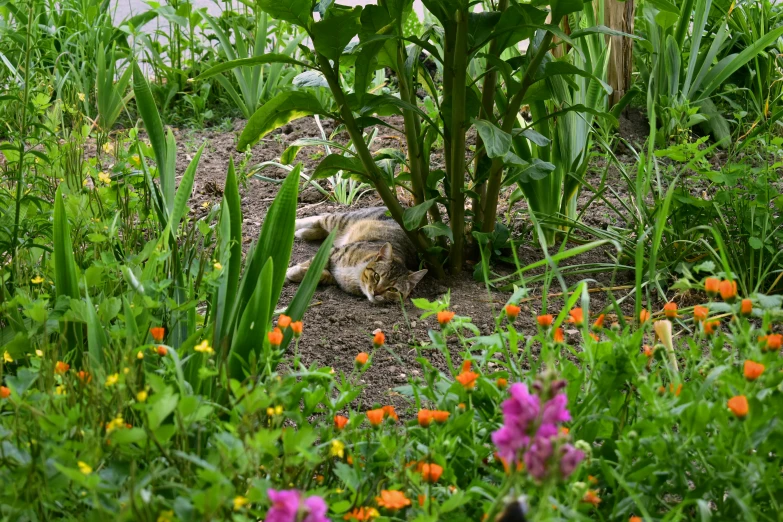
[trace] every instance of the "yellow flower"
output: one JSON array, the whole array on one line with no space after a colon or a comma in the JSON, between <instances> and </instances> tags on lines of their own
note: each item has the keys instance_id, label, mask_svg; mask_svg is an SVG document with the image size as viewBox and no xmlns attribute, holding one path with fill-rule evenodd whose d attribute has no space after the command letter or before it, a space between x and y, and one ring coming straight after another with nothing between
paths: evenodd
<instances>
[{"instance_id":1,"label":"yellow flower","mask_svg":"<svg viewBox=\"0 0 783 522\"><path fill-rule=\"evenodd\" d=\"M109 175L105 172L101 171L98 175L98 180L107 185L111 183L111 179ZM106 145L104 145L104 150L106 147Z\"/></svg>"},{"instance_id":2,"label":"yellow flower","mask_svg":"<svg viewBox=\"0 0 783 522\"><path fill-rule=\"evenodd\" d=\"M344 443L336 439L331 442L330 452L330 456L344 458L344 450L345 446Z\"/></svg>"},{"instance_id":3,"label":"yellow flower","mask_svg":"<svg viewBox=\"0 0 783 522\"><path fill-rule=\"evenodd\" d=\"M213 354L215 352L209 344L207 340L205 340L200 343L194 347L194 350L201 353Z\"/></svg>"},{"instance_id":4,"label":"yellow flower","mask_svg":"<svg viewBox=\"0 0 783 522\"><path fill-rule=\"evenodd\" d=\"M77 95L80 101L85 101L85 94L81 92L80 91Z\"/></svg>"},{"instance_id":5,"label":"yellow flower","mask_svg":"<svg viewBox=\"0 0 783 522\"><path fill-rule=\"evenodd\" d=\"M3 356L4 363L5 362L10 363L14 361L14 359L13 359L8 351L4 351Z\"/></svg>"},{"instance_id":6,"label":"yellow flower","mask_svg":"<svg viewBox=\"0 0 783 522\"><path fill-rule=\"evenodd\" d=\"M268 407L266 411L267 415L271 417L272 416L274 416L275 412L274 408L270 407Z\"/></svg>"},{"instance_id":7,"label":"yellow flower","mask_svg":"<svg viewBox=\"0 0 783 522\"><path fill-rule=\"evenodd\" d=\"M105 385L106 387L110 387L116 385L119 380L119 375L120 374L116 373L115 374L109 375L106 380Z\"/></svg>"},{"instance_id":8,"label":"yellow flower","mask_svg":"<svg viewBox=\"0 0 783 522\"><path fill-rule=\"evenodd\" d=\"M213 264L213 268L216 270L222 270L222 264L218 262L216 262Z\"/></svg>"},{"instance_id":9,"label":"yellow flower","mask_svg":"<svg viewBox=\"0 0 783 522\"><path fill-rule=\"evenodd\" d=\"M130 157L130 161L134 166L138 167L142 164L141 163L139 155L134 155Z\"/></svg>"},{"instance_id":10,"label":"yellow flower","mask_svg":"<svg viewBox=\"0 0 783 522\"><path fill-rule=\"evenodd\" d=\"M88 475L93 472L93 468L84 462L82 461L78 461L77 465L81 473Z\"/></svg>"},{"instance_id":11,"label":"yellow flower","mask_svg":"<svg viewBox=\"0 0 783 522\"><path fill-rule=\"evenodd\" d=\"M233 508L236 512L237 511L243 508L243 507L249 503L248 499L242 496L236 496L233 500Z\"/></svg>"},{"instance_id":12,"label":"yellow flower","mask_svg":"<svg viewBox=\"0 0 783 522\"><path fill-rule=\"evenodd\" d=\"M39 275L31 279L31 283L36 285L41 284L44 282L44 278Z\"/></svg>"},{"instance_id":13,"label":"yellow flower","mask_svg":"<svg viewBox=\"0 0 783 522\"><path fill-rule=\"evenodd\" d=\"M274 409L276 415L282 415L284 410L282 406L280 405L279 405L275 407L275 411Z\"/></svg>"},{"instance_id":14,"label":"yellow flower","mask_svg":"<svg viewBox=\"0 0 783 522\"><path fill-rule=\"evenodd\" d=\"M42 350L38 349L36 349L35 352L36 356L41 357L43 357L44 354Z\"/></svg>"},{"instance_id":15,"label":"yellow flower","mask_svg":"<svg viewBox=\"0 0 783 522\"><path fill-rule=\"evenodd\" d=\"M203 208L205 209L209 207L210 205L211 204L207 201L206 201L201 204L201 208Z\"/></svg>"},{"instance_id":16,"label":"yellow flower","mask_svg":"<svg viewBox=\"0 0 783 522\"><path fill-rule=\"evenodd\" d=\"M139 351L137 354L137 358L138 360L142 360L144 359L144 355L142 351Z\"/></svg>"},{"instance_id":17,"label":"yellow flower","mask_svg":"<svg viewBox=\"0 0 783 522\"><path fill-rule=\"evenodd\" d=\"M107 142L103 144L102 148L105 153L109 153L111 149L111 146L109 142Z\"/></svg>"},{"instance_id":18,"label":"yellow flower","mask_svg":"<svg viewBox=\"0 0 783 522\"><path fill-rule=\"evenodd\" d=\"M148 395L147 391L143 390L137 393L136 398L137 401L142 403L146 401L148 397Z\"/></svg>"},{"instance_id":19,"label":"yellow flower","mask_svg":"<svg viewBox=\"0 0 783 522\"><path fill-rule=\"evenodd\" d=\"M159 516L157 520L157 522L173 522L174 520L174 512L170 510L168 511L162 511Z\"/></svg>"},{"instance_id":20,"label":"yellow flower","mask_svg":"<svg viewBox=\"0 0 783 522\"><path fill-rule=\"evenodd\" d=\"M55 389L55 394L58 395L66 395L66 389L64 385L58 385Z\"/></svg>"},{"instance_id":21,"label":"yellow flower","mask_svg":"<svg viewBox=\"0 0 783 522\"><path fill-rule=\"evenodd\" d=\"M120 415L113 419L108 423L107 423L106 427L107 435L115 430L125 427L125 423L123 417Z\"/></svg>"},{"instance_id":22,"label":"yellow flower","mask_svg":"<svg viewBox=\"0 0 783 522\"><path fill-rule=\"evenodd\" d=\"M124 368L123 369L123 373L127 375L128 373L129 375L130 369L131 368L126 367Z\"/></svg>"}]
</instances>

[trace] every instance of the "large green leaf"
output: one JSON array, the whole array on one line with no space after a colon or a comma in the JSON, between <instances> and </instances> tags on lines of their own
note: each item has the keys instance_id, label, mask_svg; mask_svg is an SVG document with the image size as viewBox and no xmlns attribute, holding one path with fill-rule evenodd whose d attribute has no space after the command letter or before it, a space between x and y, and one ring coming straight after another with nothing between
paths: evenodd
<instances>
[{"instance_id":1,"label":"large green leaf","mask_svg":"<svg viewBox=\"0 0 783 522\"><path fill-rule=\"evenodd\" d=\"M428 211L437 201L437 199L433 198L413 207L406 208L403 214L403 224L407 230L413 230L421 225Z\"/></svg>"},{"instance_id":2,"label":"large green leaf","mask_svg":"<svg viewBox=\"0 0 783 522\"><path fill-rule=\"evenodd\" d=\"M242 216L238 184L233 161L230 160L224 191L224 204L227 208L230 219L230 234L229 259L226 278L225 299L227 306L233 305L236 295L241 272L242 252ZM221 332L227 332L229 314L225 312Z\"/></svg>"},{"instance_id":3,"label":"large green leaf","mask_svg":"<svg viewBox=\"0 0 783 522\"><path fill-rule=\"evenodd\" d=\"M362 11L361 7L357 7L352 10L342 12L338 14L333 14L327 18L314 23L311 28L311 33L314 47L316 51L333 61L337 61L342 54L345 48L358 33L360 29L359 17Z\"/></svg>"},{"instance_id":4,"label":"large green leaf","mask_svg":"<svg viewBox=\"0 0 783 522\"><path fill-rule=\"evenodd\" d=\"M55 294L57 298L65 297L78 300L80 296L73 248L68 220L63 203L62 184L56 189L54 208L53 238L54 244L55 284ZM80 363L81 337L81 329L78 324L61 321L61 331L65 333L66 344L69 349L77 348L76 353L76 364Z\"/></svg>"},{"instance_id":5,"label":"large green leaf","mask_svg":"<svg viewBox=\"0 0 783 522\"><path fill-rule=\"evenodd\" d=\"M764 35L751 45L746 48L718 71L715 75L709 74L705 80L706 84L702 91L699 94L699 98L707 98L719 86L723 84L731 75L783 35L783 25Z\"/></svg>"},{"instance_id":6,"label":"large green leaf","mask_svg":"<svg viewBox=\"0 0 783 522\"><path fill-rule=\"evenodd\" d=\"M312 19L312 0L257 0L256 5L276 19L286 21L304 28L309 26Z\"/></svg>"},{"instance_id":7,"label":"large green leaf","mask_svg":"<svg viewBox=\"0 0 783 522\"><path fill-rule=\"evenodd\" d=\"M229 358L229 370L231 378L241 380L243 376L243 363L247 363L251 352L255 352L257 358L260 353L260 349L266 341L266 337L276 301L272 299L273 285L274 262L272 258L268 258L262 270L259 278L255 281L254 290L249 301L242 314L234 336L232 342ZM284 270L287 265L283 265Z\"/></svg>"},{"instance_id":8,"label":"large green leaf","mask_svg":"<svg viewBox=\"0 0 783 522\"><path fill-rule=\"evenodd\" d=\"M312 178L319 179L328 177L339 171L346 171L351 172L367 179L367 174L361 161L359 158L346 156L339 154L331 154L323 158L313 173Z\"/></svg>"},{"instance_id":9,"label":"large green leaf","mask_svg":"<svg viewBox=\"0 0 783 522\"><path fill-rule=\"evenodd\" d=\"M284 63L292 65L296 65L308 68L312 67L311 65L294 59L283 54L270 53L263 55L233 60L216 65L208 69L196 77L196 80L203 80L235 68L242 67L248 67L272 63Z\"/></svg>"},{"instance_id":10,"label":"large green leaf","mask_svg":"<svg viewBox=\"0 0 783 522\"><path fill-rule=\"evenodd\" d=\"M306 310L319 283L322 272L328 264L334 239L338 231L334 230L322 243L316 255L312 260L306 273L285 313L295 321L301 320ZM285 340L283 346L287 346L292 334L290 330L287 330Z\"/></svg>"},{"instance_id":11,"label":"large green leaf","mask_svg":"<svg viewBox=\"0 0 783 522\"><path fill-rule=\"evenodd\" d=\"M200 147L188 166L180 182L176 195L174 199L174 203L169 222L172 234L176 237L178 225L185 212L186 206L191 196L194 182L195 174L202 153L206 143L205 141Z\"/></svg>"},{"instance_id":12,"label":"large green leaf","mask_svg":"<svg viewBox=\"0 0 783 522\"><path fill-rule=\"evenodd\" d=\"M511 135L505 132L487 120L478 119L473 121L474 124L485 148L487 155L491 158L503 157L509 152L511 145Z\"/></svg>"},{"instance_id":13,"label":"large green leaf","mask_svg":"<svg viewBox=\"0 0 783 522\"><path fill-rule=\"evenodd\" d=\"M270 132L296 119L315 114L324 115L328 112L323 108L317 98L311 93L299 91L287 91L280 93L259 108L248 121L240 136L237 149L243 151Z\"/></svg>"},{"instance_id":14,"label":"large green leaf","mask_svg":"<svg viewBox=\"0 0 783 522\"><path fill-rule=\"evenodd\" d=\"M238 295L232 308L232 317L229 324L233 327L242 315L254 291L262 269L270 257L274 260L274 271L271 291L272 301L276 303L282 289L293 245L298 193L298 184L302 164L298 164L288 175L268 211L262 227L258 242L253 248L240 283Z\"/></svg>"},{"instance_id":15,"label":"large green leaf","mask_svg":"<svg viewBox=\"0 0 783 522\"><path fill-rule=\"evenodd\" d=\"M133 87L138 110L142 118L154 152L161 184L161 188L164 200L168 209L173 202L175 185L174 172L168 172L167 147L161 119L148 83L138 65L134 62L133 69Z\"/></svg>"}]
</instances>

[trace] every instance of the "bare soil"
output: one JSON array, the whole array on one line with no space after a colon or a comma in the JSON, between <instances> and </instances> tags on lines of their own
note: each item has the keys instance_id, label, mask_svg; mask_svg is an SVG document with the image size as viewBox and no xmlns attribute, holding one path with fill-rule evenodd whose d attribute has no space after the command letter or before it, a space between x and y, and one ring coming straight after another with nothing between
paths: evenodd
<instances>
[{"instance_id":1,"label":"bare soil","mask_svg":"<svg viewBox=\"0 0 783 522\"><path fill-rule=\"evenodd\" d=\"M299 347L303 364L332 366L337 372L351 373L357 352L372 351L372 332L380 327L386 335L388 345L374 354L372 365L361 378L365 386L362 398L366 405L391 403L404 410L404 399L392 390L418 375L419 369L416 346L427 345L429 328L439 328L433 316L423 321L420 312L408 300L404 310L398 305L374 306L364 298L346 294L335 287L318 288L304 319L305 328ZM236 139L245 122L237 121L233 132L180 130L176 133L179 147L177 170L181 176L196 147L206 140L207 145L200 162L191 205L193 217L200 217L207 212L202 203L219 204L230 157L239 166L246 158L235 150ZM510 292L488 291L485 285L472 279L472 267L467 266L462 274L440 281L427 277L415 289L412 297L436 300L451 290L451 309L461 316L469 316L484 335L495 330L495 318L510 296ZM268 208L280 185L250 177L241 188L244 240L247 247L258 235ZM303 137L321 137L312 118L303 118L285 126L255 145L248 165L278 159L290 142ZM511 211L509 225L519 246L517 254L522 265L538 261L544 256L530 235L530 223L524 202L518 202ZM300 191L298 217L347 210L322 196L314 187L307 186ZM515 327L525 335L536 332L535 317L541 310L540 285L531 285ZM591 203L582 220L593 226L625 225L623 217L617 215L604 203L598 200ZM613 273L605 272L581 277L590 278L591 310L596 312L609 305L606 293L600 289L612 284ZM643 142L646 122L641 114L632 113L621 118L621 132L633 147ZM613 248L589 252L567 263L612 263ZM291 263L300 262L315 255L319 244L296 240ZM401 148L402 142L393 130L382 128L375 146ZM303 161L306 171L312 171L320 160L315 147L301 150L296 160ZM588 171L588 180L597 186L606 170L601 160ZM615 169L609 168L606 180L624 197L623 182ZM375 192L370 192L354 205L360 207L382 205ZM445 369L446 365L440 352L424 350L424 354L437 367ZM295 285L285 285L280 306L288 304L296 290ZM287 173L282 169L270 168L263 171L264 176L282 180ZM631 275L617 272L614 285L632 285ZM558 312L563 303L558 296L549 298L549 312ZM594 194L585 189L579 197L579 211L588 203ZM492 268L499 274L513 273L513 267L500 264ZM455 342L452 347L452 359L460 362L459 347ZM621 161L632 162L629 151L618 151ZM629 298L622 306L627 315L634 307ZM507 199L501 201L499 213L508 211ZM326 132L333 130L333 122L323 122ZM568 285L577 282L580 277L568 277ZM623 296L629 290L617 290L615 297ZM551 292L559 292L556 282Z\"/></svg>"}]
</instances>

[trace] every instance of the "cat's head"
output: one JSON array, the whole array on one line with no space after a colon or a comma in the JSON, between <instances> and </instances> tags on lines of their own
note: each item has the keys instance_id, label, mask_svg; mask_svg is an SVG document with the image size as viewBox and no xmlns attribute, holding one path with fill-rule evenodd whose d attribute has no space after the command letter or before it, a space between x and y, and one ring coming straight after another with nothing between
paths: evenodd
<instances>
[{"instance_id":1,"label":"cat's head","mask_svg":"<svg viewBox=\"0 0 783 522\"><path fill-rule=\"evenodd\" d=\"M380 250L376 257L365 267L360 280L361 289L371 302L378 303L399 302L401 298L406 299L416 285L428 271L425 269L414 272L409 271L405 265L395 260L393 256L392 245L387 242Z\"/></svg>"}]
</instances>

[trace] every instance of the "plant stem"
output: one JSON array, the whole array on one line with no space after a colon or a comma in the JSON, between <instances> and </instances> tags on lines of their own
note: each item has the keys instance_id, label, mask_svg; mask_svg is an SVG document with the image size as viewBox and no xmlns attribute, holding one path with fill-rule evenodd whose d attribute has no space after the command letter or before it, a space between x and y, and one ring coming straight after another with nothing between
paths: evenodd
<instances>
[{"instance_id":1,"label":"plant stem","mask_svg":"<svg viewBox=\"0 0 783 522\"><path fill-rule=\"evenodd\" d=\"M443 279L445 274L441 265L429 250L431 246L429 241L418 228L414 230L407 230L404 225L403 216L403 210L393 191L388 187L371 154L362 136L362 132L357 124L340 85L336 70L338 65L333 68L328 59L320 53L316 53L317 60L325 77L339 109L340 114L349 136L353 142L357 153L368 175L394 220L400 225L407 236L422 255L429 267L438 279Z\"/></svg>"},{"instance_id":2,"label":"plant stem","mask_svg":"<svg viewBox=\"0 0 783 522\"><path fill-rule=\"evenodd\" d=\"M494 121L494 102L495 92L497 85L497 70L487 61L487 67L491 67L485 76L482 88L482 97L479 118L486 119L490 121ZM473 221L475 225L483 223L484 217L482 204L486 193L486 182L481 182L475 187L478 197L473 199L472 207L474 215ZM482 149L482 141L479 135L477 138L476 151L478 151L475 158L474 167L475 178L478 178L480 174L479 169L479 164L486 155L486 151ZM493 39L490 44L488 55L494 57L499 57L498 43L497 39ZM507 9L508 4L508 0L500 0L497 11L501 13Z\"/></svg>"},{"instance_id":3,"label":"plant stem","mask_svg":"<svg viewBox=\"0 0 783 522\"><path fill-rule=\"evenodd\" d=\"M449 216L453 239L449 260L451 273L457 274L461 272L464 261L464 254L463 250L465 222L464 218L465 206L463 189L465 182L465 158L466 116L465 111L466 95L468 22L467 11L460 10L456 12L456 33L453 68L452 103L452 126L451 135L452 139L449 202Z\"/></svg>"},{"instance_id":4,"label":"plant stem","mask_svg":"<svg viewBox=\"0 0 783 522\"><path fill-rule=\"evenodd\" d=\"M554 36L552 32L547 31L537 51L524 74L519 91L513 96L508 105L503 121L502 130L509 134L512 130L527 91L534 81L537 70L549 49ZM497 213L497 206L503 170L503 162L499 159L495 159L492 164L483 210L484 220L482 224L482 232L489 233L494 230Z\"/></svg>"}]
</instances>

